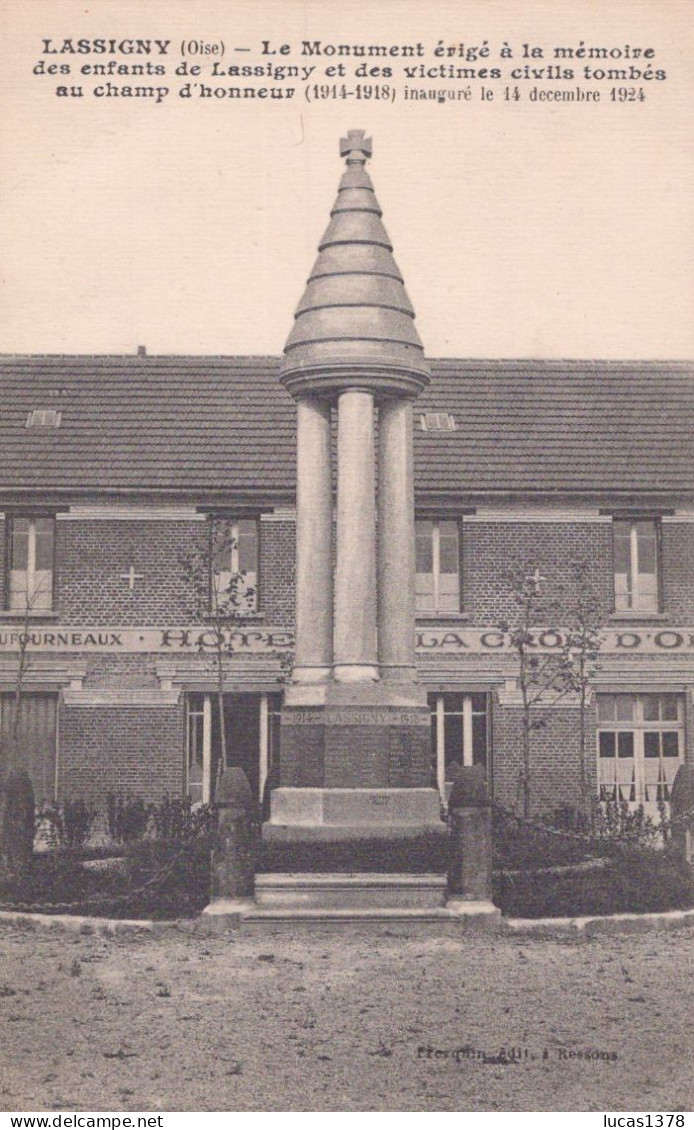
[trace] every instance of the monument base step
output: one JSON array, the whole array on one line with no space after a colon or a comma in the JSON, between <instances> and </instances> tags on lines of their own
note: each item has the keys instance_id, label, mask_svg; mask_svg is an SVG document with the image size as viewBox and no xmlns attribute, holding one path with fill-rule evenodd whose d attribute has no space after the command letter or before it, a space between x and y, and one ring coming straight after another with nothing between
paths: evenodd
<instances>
[{"instance_id":1,"label":"monument base step","mask_svg":"<svg viewBox=\"0 0 694 1130\"><path fill-rule=\"evenodd\" d=\"M444 875L428 874L360 873L285 873L256 875L255 900L258 909L348 909L352 908L371 909L420 909L444 906L446 896L446 879Z\"/></svg>"},{"instance_id":2,"label":"monument base step","mask_svg":"<svg viewBox=\"0 0 694 1130\"><path fill-rule=\"evenodd\" d=\"M500 922L500 910L489 901L478 901L456 898L446 902L446 881L442 875L360 873L332 874L265 874L256 876L256 890L254 899L235 900L217 899L204 909L202 921L210 931L220 931L264 924L269 926L369 924L447 924L492 928Z\"/></svg>"},{"instance_id":3,"label":"monument base step","mask_svg":"<svg viewBox=\"0 0 694 1130\"><path fill-rule=\"evenodd\" d=\"M501 911L490 902L466 902L464 910L450 906L426 908L333 908L287 909L255 907L242 909L237 908L233 900L221 900L206 907L200 922L211 934L235 930L253 932L266 928L276 930L304 928L340 928L366 926L394 927L399 926L408 932L423 927L438 930L496 930L501 928Z\"/></svg>"},{"instance_id":4,"label":"monument base step","mask_svg":"<svg viewBox=\"0 0 694 1130\"><path fill-rule=\"evenodd\" d=\"M444 838L447 834L447 825L440 821L434 823L373 824L369 825L363 824L276 824L266 821L262 827L262 837L264 841L289 843L312 842L339 842L370 839L405 839L431 834Z\"/></svg>"}]
</instances>

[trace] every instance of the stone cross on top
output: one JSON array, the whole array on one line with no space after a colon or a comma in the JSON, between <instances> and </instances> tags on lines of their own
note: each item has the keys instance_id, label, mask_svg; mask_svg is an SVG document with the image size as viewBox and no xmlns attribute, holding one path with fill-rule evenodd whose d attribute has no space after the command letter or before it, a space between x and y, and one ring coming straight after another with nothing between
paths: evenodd
<instances>
[{"instance_id":1,"label":"stone cross on top","mask_svg":"<svg viewBox=\"0 0 694 1130\"><path fill-rule=\"evenodd\" d=\"M365 138L365 131L361 130L349 130L347 137L340 140L340 157L346 157L348 163L353 162L365 164L366 160L372 156L372 138Z\"/></svg>"}]
</instances>

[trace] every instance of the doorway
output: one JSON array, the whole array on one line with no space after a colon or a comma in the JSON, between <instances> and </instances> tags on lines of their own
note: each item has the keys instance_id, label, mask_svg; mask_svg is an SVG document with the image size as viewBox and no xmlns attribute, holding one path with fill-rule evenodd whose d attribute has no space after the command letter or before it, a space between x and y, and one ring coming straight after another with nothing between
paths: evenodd
<instances>
[{"instance_id":1,"label":"doorway","mask_svg":"<svg viewBox=\"0 0 694 1130\"><path fill-rule=\"evenodd\" d=\"M256 798L261 801L268 774L279 759L279 725L281 698L277 693L224 693L223 708L226 754L226 767L239 767L244 770ZM186 753L187 779L187 791L192 800L210 803L214 800L215 783L221 773L223 757L218 694L211 692L188 692L187 699Z\"/></svg>"}]
</instances>

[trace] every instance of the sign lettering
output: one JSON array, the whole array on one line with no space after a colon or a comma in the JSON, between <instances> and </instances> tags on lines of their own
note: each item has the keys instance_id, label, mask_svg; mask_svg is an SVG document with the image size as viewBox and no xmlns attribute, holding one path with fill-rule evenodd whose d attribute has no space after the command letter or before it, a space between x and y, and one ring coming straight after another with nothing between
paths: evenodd
<instances>
[{"instance_id":1,"label":"sign lettering","mask_svg":"<svg viewBox=\"0 0 694 1130\"><path fill-rule=\"evenodd\" d=\"M216 632L208 626L178 626L133 628L93 626L44 627L8 625L0 625L0 655L16 654L25 642L27 651L41 653L151 653L173 657L180 653L214 654L217 646ZM694 654L694 627L658 628L638 627L629 629L607 628L602 631L601 654ZM494 628L465 628L453 630L443 627L417 630L416 646L418 653L473 655L497 653L502 655L513 653L508 635ZM279 653L291 651L294 645L293 634L289 629L239 626L224 632L224 651L230 653ZM563 630L538 628L533 633L532 646L542 651L560 650L564 645Z\"/></svg>"}]
</instances>

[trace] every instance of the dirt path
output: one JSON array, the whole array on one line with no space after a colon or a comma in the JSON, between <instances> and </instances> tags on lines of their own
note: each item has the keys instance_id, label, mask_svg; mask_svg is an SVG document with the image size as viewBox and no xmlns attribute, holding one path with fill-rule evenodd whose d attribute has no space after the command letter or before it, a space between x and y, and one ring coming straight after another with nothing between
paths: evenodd
<instances>
[{"instance_id":1,"label":"dirt path","mask_svg":"<svg viewBox=\"0 0 694 1130\"><path fill-rule=\"evenodd\" d=\"M342 934L310 932L245 938L203 938L180 934L94 938L0 926L0 1002L3 1039L2 1109L7 1110L179 1111L194 1110L265 1111L684 1110L692 1107L692 930L598 938L581 942L477 937L408 937L395 931L385 936L365 928Z\"/></svg>"}]
</instances>

